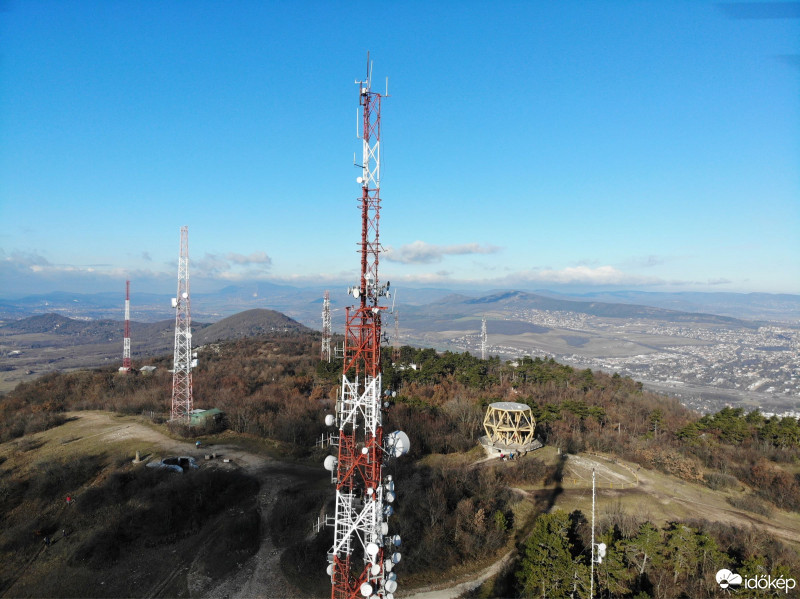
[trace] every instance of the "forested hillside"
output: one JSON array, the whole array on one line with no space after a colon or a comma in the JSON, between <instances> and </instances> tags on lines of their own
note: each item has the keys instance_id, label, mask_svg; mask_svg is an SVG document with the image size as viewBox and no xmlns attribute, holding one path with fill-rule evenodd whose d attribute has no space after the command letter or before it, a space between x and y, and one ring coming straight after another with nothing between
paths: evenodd
<instances>
[{"instance_id":1,"label":"forested hillside","mask_svg":"<svg viewBox=\"0 0 800 599\"><path fill-rule=\"evenodd\" d=\"M481 454L474 452L486 406L493 401L516 401L530 405L537 421L537 437L566 454L598 452L716 490L736 489L735 508L757 514L800 510L800 426L795 418L773 418L731 409L700 418L675 400L643 391L642 385L628 378L572 368L552 361L526 357L516 363L404 346L396 363L384 354L384 389L396 392L385 415L386 430L404 429L411 438L411 456L391 465L401 486L394 523L405 540L403 575L422 582L433 572L477 562L517 544L519 555L513 566L488 593L562 598L587 584L587 514L551 511L563 475L558 466L540 461L535 453L514 464L474 464ZM278 441L288 456L320 462L324 452L314 444L326 431L324 415L332 412L341 374L341 362L319 362L319 337L306 332L287 332L198 347L200 365L194 372L195 406L222 409L232 432ZM708 575L724 566L741 572L800 575L797 548L787 547L765 533L693 519L659 523L621 509L602 518L599 533L609 547L609 558L598 570L598 597L712 597L722 592ZM60 424L67 410L100 409L142 415L163 423L168 410L171 380L168 357L151 361L157 368L153 374L121 375L110 369L48 375L0 397L0 443ZM286 549L284 563L315 594L325 585L324 568L319 567L330 541L324 532L315 539L296 542L282 531L303 513L318 513L332 497L331 493L295 495L290 489L272 513L272 535ZM553 552L545 557L540 551L544 544ZM301 576L310 570L321 576Z\"/></svg>"}]
</instances>

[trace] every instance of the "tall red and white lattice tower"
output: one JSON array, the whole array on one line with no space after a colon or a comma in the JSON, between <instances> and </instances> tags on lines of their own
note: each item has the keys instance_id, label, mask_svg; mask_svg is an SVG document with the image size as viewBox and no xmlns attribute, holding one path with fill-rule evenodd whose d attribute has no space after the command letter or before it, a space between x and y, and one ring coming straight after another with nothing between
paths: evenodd
<instances>
[{"instance_id":1,"label":"tall red and white lattice tower","mask_svg":"<svg viewBox=\"0 0 800 599\"><path fill-rule=\"evenodd\" d=\"M124 316L123 358L122 366L119 370L124 373L129 373L131 370L131 358L130 335L130 281L126 279L126 294Z\"/></svg>"},{"instance_id":2,"label":"tall red and white lattice tower","mask_svg":"<svg viewBox=\"0 0 800 599\"><path fill-rule=\"evenodd\" d=\"M330 294L327 289L324 294L323 302L322 321L322 332L321 355L321 360L331 362L331 322L330 299Z\"/></svg>"},{"instance_id":3,"label":"tall red and white lattice tower","mask_svg":"<svg viewBox=\"0 0 800 599\"><path fill-rule=\"evenodd\" d=\"M361 185L360 210L361 221L360 260L360 281L348 290L358 304L347 308L342 383L336 407L336 416L328 415L325 422L338 428L338 454L328 456L324 462L335 484L335 517L327 522L335 527L333 545L328 553L328 572L331 577L333 599L373 598L392 599L397 586L394 565L400 561L400 536L388 534L388 518L393 514L394 481L383 473L384 456L398 457L408 450L408 437L399 431L384 435L382 420L381 316L386 307L381 305L381 298L388 297L389 283L381 285L378 270L380 245L379 238L380 187L381 95L371 90L369 61L366 81L358 81L363 133L362 174L356 181Z\"/></svg>"},{"instance_id":4,"label":"tall red and white lattice tower","mask_svg":"<svg viewBox=\"0 0 800 599\"><path fill-rule=\"evenodd\" d=\"M178 269L177 295L172 300L172 307L176 309L176 316L174 350L171 420L188 422L193 405L192 380L192 367L195 365L192 358L191 341L191 325L189 283L188 226L183 226L180 231L181 235Z\"/></svg>"}]
</instances>

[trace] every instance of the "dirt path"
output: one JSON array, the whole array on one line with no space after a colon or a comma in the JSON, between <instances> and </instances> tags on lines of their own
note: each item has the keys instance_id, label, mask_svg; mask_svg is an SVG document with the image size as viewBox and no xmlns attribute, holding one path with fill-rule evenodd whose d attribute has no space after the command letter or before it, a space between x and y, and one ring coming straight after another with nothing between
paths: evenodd
<instances>
[{"instance_id":1,"label":"dirt path","mask_svg":"<svg viewBox=\"0 0 800 599\"><path fill-rule=\"evenodd\" d=\"M504 566L512 559L514 552L511 551L489 566L477 574L477 576L467 581L458 583L454 581L445 584L453 585L446 588L438 588L428 587L414 590L413 594L408 595L407 599L456 599L465 593L474 590L490 578L500 573Z\"/></svg>"},{"instance_id":2,"label":"dirt path","mask_svg":"<svg viewBox=\"0 0 800 599\"><path fill-rule=\"evenodd\" d=\"M158 447L150 459L158 459L172 455L186 455L195 457L199 464L204 464L204 454L214 452L218 457L214 465L221 467L240 468L261 482L258 501L262 530L260 548L255 554L239 566L238 570L222 580L205 577L199 572L200 558L206 545L216 542L212 533L197 550L198 556L187 570L178 569L168 577L154 582L146 596L158 597L164 589L172 584L176 576L185 575L191 596L218 599L269 597L294 598L304 596L283 577L280 567L281 550L275 547L268 530L267 519L280 490L302 483L307 479L309 468L301 466L289 466L266 456L250 453L232 445L222 444L197 448L193 442L175 440L145 425L127 418L122 419L106 412L77 412L68 415L78 419L73 434L83 431L98 431L75 439L72 443L95 438L102 442L140 441ZM228 464L221 459L230 459Z\"/></svg>"}]
</instances>

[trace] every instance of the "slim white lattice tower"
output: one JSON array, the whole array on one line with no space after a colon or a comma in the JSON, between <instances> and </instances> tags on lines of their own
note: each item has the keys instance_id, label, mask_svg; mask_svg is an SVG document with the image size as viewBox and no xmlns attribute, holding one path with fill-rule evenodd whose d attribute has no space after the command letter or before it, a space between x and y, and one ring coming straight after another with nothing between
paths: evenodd
<instances>
[{"instance_id":1,"label":"slim white lattice tower","mask_svg":"<svg viewBox=\"0 0 800 599\"><path fill-rule=\"evenodd\" d=\"M321 355L321 360L331 362L331 322L330 299L330 295L327 289L324 294L322 317L322 332Z\"/></svg>"},{"instance_id":2,"label":"slim white lattice tower","mask_svg":"<svg viewBox=\"0 0 800 599\"><path fill-rule=\"evenodd\" d=\"M326 423L338 426L338 455L326 457L326 464L336 485L333 547L328 552L328 572L331 577L331 599L352 599L366 597L390 598L397 585L392 569L401 557L395 549L400 543L399 536L389 537L387 520L393 512L394 482L383 474L384 453L398 456L408 450L408 437L398 431L384 436L382 420L381 315L387 307L379 305L380 298L388 296L389 282L381 286L378 275L379 252L380 170L380 119L381 95L371 91L369 61L366 81L358 81L363 131L362 174L356 181L361 185L360 209L361 213L360 281L348 290L359 304L347 308L342 381L335 417L327 416Z\"/></svg>"},{"instance_id":3,"label":"slim white lattice tower","mask_svg":"<svg viewBox=\"0 0 800 599\"><path fill-rule=\"evenodd\" d=\"M486 359L487 342L487 337L486 318L484 317L482 318L481 339L481 359L484 360Z\"/></svg>"},{"instance_id":4,"label":"slim white lattice tower","mask_svg":"<svg viewBox=\"0 0 800 599\"><path fill-rule=\"evenodd\" d=\"M399 326L399 313L396 309L394 312L394 326L393 347L392 358L393 362L398 363L400 356Z\"/></svg>"},{"instance_id":5,"label":"slim white lattice tower","mask_svg":"<svg viewBox=\"0 0 800 599\"><path fill-rule=\"evenodd\" d=\"M120 372L127 373L131 372L131 357L130 334L130 281L126 280L126 293L124 319L123 357L122 367L120 368Z\"/></svg>"},{"instance_id":6,"label":"slim white lattice tower","mask_svg":"<svg viewBox=\"0 0 800 599\"><path fill-rule=\"evenodd\" d=\"M181 231L180 252L178 266L177 296L171 300L176 313L171 420L189 422L191 411L193 407L192 382L192 369L193 365L191 345L191 325L189 283L188 226L182 226Z\"/></svg>"}]
</instances>

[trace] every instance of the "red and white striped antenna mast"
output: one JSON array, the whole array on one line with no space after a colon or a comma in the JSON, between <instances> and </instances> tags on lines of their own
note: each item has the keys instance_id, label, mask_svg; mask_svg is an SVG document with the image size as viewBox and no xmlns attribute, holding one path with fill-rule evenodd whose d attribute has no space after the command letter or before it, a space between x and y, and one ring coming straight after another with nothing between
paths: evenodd
<instances>
[{"instance_id":1,"label":"red and white striped antenna mast","mask_svg":"<svg viewBox=\"0 0 800 599\"><path fill-rule=\"evenodd\" d=\"M178 265L178 280L176 297L172 299L172 307L176 309L172 399L171 416L170 420L189 422L193 404L192 379L192 369L197 361L193 359L191 345L191 321L189 287L188 226L183 226L180 231L181 235L179 260Z\"/></svg>"},{"instance_id":2,"label":"red and white striped antenna mast","mask_svg":"<svg viewBox=\"0 0 800 599\"><path fill-rule=\"evenodd\" d=\"M122 366L119 370L123 373L129 373L131 370L131 357L130 334L130 281L126 279L126 293L124 317L123 357Z\"/></svg>"},{"instance_id":3,"label":"red and white striped antenna mast","mask_svg":"<svg viewBox=\"0 0 800 599\"><path fill-rule=\"evenodd\" d=\"M325 465L331 472L336 488L333 547L328 552L328 572L331 577L331 599L352 599L376 596L386 598L391 597L397 587L396 577L391 571L400 560L400 535L389 536L387 519L393 514L394 482L383 474L384 455L398 457L409 451L408 437L399 430L384 436L382 421L381 314L388 307L380 305L382 299L389 296L389 282L382 286L378 275L379 253L381 106L382 95L371 90L371 67L369 56L366 81L357 81L363 133L361 175L356 181L361 185L360 210L361 215L360 276L359 283L347 290L359 304L347 308L342 383L336 407L336 416L326 416L326 424L338 427L338 455L326 457Z\"/></svg>"}]
</instances>

